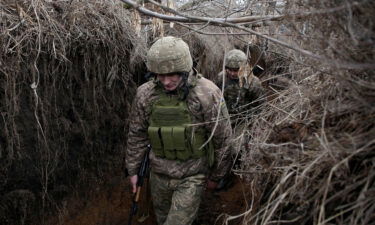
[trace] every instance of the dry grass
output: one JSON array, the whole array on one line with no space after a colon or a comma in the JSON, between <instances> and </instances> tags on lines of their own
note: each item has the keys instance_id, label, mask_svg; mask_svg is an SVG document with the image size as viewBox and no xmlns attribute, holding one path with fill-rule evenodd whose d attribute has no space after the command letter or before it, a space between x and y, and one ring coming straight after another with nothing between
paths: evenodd
<instances>
[{"instance_id":1,"label":"dry grass","mask_svg":"<svg viewBox=\"0 0 375 225\"><path fill-rule=\"evenodd\" d=\"M251 128L243 133L246 137L248 150L242 149L241 159L242 165L235 172L252 182L256 195L251 209L244 213L244 224L372 224L375 218L374 178L375 114L375 80L374 71L367 66L375 64L374 31L374 3L370 1L361 1L356 4L349 4L341 10L322 15L313 15L302 20L291 19L283 22L279 27L271 27L263 32L274 31L276 37L332 60L328 61L315 60L301 56L295 52L281 48L270 43L268 57L271 63L268 75L264 78L270 90L268 101L261 109L261 113L253 117L243 116ZM320 11L341 6L330 1L289 1L286 13L298 11Z\"/></svg>"},{"instance_id":2,"label":"dry grass","mask_svg":"<svg viewBox=\"0 0 375 225\"><path fill-rule=\"evenodd\" d=\"M259 108L256 115L252 112L243 113L243 119L249 129L245 130L240 138L247 140L240 150L240 166L233 171L248 181L253 187L249 190L253 195L252 205L245 211L227 218L228 223L237 218L243 218L243 224L370 224L374 219L374 145L375 139L374 116L375 88L374 81L375 52L374 43L374 3L370 1L345 2L292 0L286 2L280 13L290 16L279 22L257 21L247 27L263 22L264 27L255 29L259 32L282 41L286 44L282 46L260 39L255 40L260 52L267 57L268 67L267 74L261 78L269 91L266 104ZM215 79L212 75L218 73L211 71L222 67L222 59L225 51L234 47L243 48L254 37L232 28L214 28L204 25L190 26L190 30L177 28L175 34L188 40L201 71L208 68L208 78ZM244 1L253 3L255 15L273 12L269 2ZM199 1L184 13L205 16L211 12L200 6ZM240 35L217 35L230 32L243 34ZM214 16L222 16L227 11L223 10L220 15L214 12ZM295 49L308 50L306 55ZM292 48L285 48L288 44Z\"/></svg>"},{"instance_id":3,"label":"dry grass","mask_svg":"<svg viewBox=\"0 0 375 225\"><path fill-rule=\"evenodd\" d=\"M126 133L126 121L135 87L133 76L138 74L137 69L142 66L147 44L136 36L128 11L117 1L62 1L26 0L24 1L1 1L0 6L0 108L1 115L0 124L0 194L1 198L7 199L10 193L25 193L17 190L26 189L33 194L34 201L30 204L23 206L5 204L5 200L1 202L0 223L26 224L40 215L42 220L55 210L60 208L61 199L68 195L101 185L105 182L105 173L121 173L123 159L119 156L124 148ZM22 221L5 212L10 211L16 214L21 208L24 216Z\"/></svg>"},{"instance_id":4,"label":"dry grass","mask_svg":"<svg viewBox=\"0 0 375 225\"><path fill-rule=\"evenodd\" d=\"M109 174L121 172L122 158L118 157L124 149L128 111L135 87L134 80L143 75L144 67L143 63L147 47L145 41L138 36L129 12L115 1L59 1L26 0L22 1L1 1L0 9L0 142L0 223L28 224L31 220L44 222L49 213L58 210L62 216L69 218L61 201L68 196L90 197L84 191L105 184ZM322 0L316 1L291 0L282 13L315 12L300 19L294 15L279 23L273 22L258 31L280 39L291 45L296 45L322 57L314 59L263 40L258 40L260 52L266 49L267 73L261 78L269 90L268 102L258 109L258 114L244 113L243 118L250 129L243 131L243 138L247 141L241 150L240 165L234 171L250 183L253 202L245 211L226 218L228 222L235 218L243 218L243 224L372 224L375 218L374 178L375 114L375 77L372 68L375 62L374 33L374 3L370 1L347 2ZM246 44L255 39L249 35L216 35L225 32L240 32L232 28L215 28L197 25L190 29L176 23L174 28L166 30L166 34L180 36L189 43L198 70L212 80L221 69L224 53L234 47L246 50Z\"/></svg>"}]
</instances>

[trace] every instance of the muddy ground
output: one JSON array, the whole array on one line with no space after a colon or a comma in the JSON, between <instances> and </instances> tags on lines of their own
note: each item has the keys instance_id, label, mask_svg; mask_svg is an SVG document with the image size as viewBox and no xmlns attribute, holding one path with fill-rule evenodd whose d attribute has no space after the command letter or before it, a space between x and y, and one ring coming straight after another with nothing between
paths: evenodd
<instances>
[{"instance_id":1,"label":"muddy ground","mask_svg":"<svg viewBox=\"0 0 375 225\"><path fill-rule=\"evenodd\" d=\"M67 201L59 216L52 219L49 224L80 225L91 225L95 224L102 225L122 225L128 223L128 217L132 201L128 179L119 178L115 178L109 189L105 190L92 190L93 194L89 199L79 199L75 198ZM223 220L229 215L236 215L245 211L249 206L249 194L246 194L246 188L240 179L236 177L232 186L226 190L217 192L205 191L201 206L199 210L198 217L194 224L199 225L223 224ZM137 216L133 220L133 224L148 225L156 225L155 216L153 212L151 204L147 204L147 195L142 195L144 196L138 210ZM242 218L232 220L227 224L240 224ZM149 205L151 209L147 218L142 217L147 211ZM142 218L146 220L139 222Z\"/></svg>"}]
</instances>

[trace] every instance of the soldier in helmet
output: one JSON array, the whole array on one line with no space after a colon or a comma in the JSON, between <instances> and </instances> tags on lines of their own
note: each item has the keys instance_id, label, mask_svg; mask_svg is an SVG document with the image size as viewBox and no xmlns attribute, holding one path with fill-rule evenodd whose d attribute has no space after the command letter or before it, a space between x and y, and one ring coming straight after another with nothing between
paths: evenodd
<instances>
[{"instance_id":1,"label":"soldier in helmet","mask_svg":"<svg viewBox=\"0 0 375 225\"><path fill-rule=\"evenodd\" d=\"M214 189L221 178L226 174L230 167L230 155L227 151L230 140L231 132L229 117L225 102L221 97L221 91L216 85L198 73L192 66L192 60L188 46L182 39L168 36L157 40L148 51L146 66L153 75L153 79L140 86L137 91L131 110L128 140L126 152L126 166L130 176L130 180L134 193L137 180L137 171L148 144L152 146L150 154L151 168L150 177L151 193L158 224L171 225L191 225L197 214L204 188Z\"/></svg>"},{"instance_id":2,"label":"soldier in helmet","mask_svg":"<svg viewBox=\"0 0 375 225\"><path fill-rule=\"evenodd\" d=\"M247 124L246 122L246 118L253 114L257 106L259 106L263 101L263 97L265 92L258 77L253 75L252 70L249 64L247 55L242 50L234 49L226 53L224 61L225 65L225 71L223 71L218 74L218 78L215 83L220 89L223 88L224 98L228 106L228 110L231 117L231 122L233 129L233 134L231 148L231 153L235 166L238 161L240 151L244 148L243 144L247 142L244 139L243 131ZM220 181L217 187L217 190L228 189L233 183L234 175L230 173L222 179Z\"/></svg>"},{"instance_id":3,"label":"soldier in helmet","mask_svg":"<svg viewBox=\"0 0 375 225\"><path fill-rule=\"evenodd\" d=\"M251 110L263 102L262 98L265 92L259 79L253 75L252 70L249 65L247 56L242 50L234 49L227 53L224 60L225 64L225 71L221 71L218 75L218 79L216 81L217 86L220 88L224 87L224 97L228 107L229 112L232 117L232 124L237 124L239 119L241 119L254 112Z\"/></svg>"}]
</instances>

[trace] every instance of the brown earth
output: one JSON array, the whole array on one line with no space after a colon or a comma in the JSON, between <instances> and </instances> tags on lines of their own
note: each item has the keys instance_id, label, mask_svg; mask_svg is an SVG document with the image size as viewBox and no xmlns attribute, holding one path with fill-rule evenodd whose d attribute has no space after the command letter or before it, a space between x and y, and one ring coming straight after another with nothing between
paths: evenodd
<instances>
[{"instance_id":1,"label":"brown earth","mask_svg":"<svg viewBox=\"0 0 375 225\"><path fill-rule=\"evenodd\" d=\"M128 223L128 217L132 201L132 196L130 192L130 186L128 180L118 179L110 185L112 187L105 190L92 190L93 194L89 199L81 199L77 197L66 202L65 206L58 217L52 219L48 224L81 225L91 225L95 224L102 225L122 225ZM225 217L232 215L237 215L245 211L250 203L245 201L251 198L246 192L246 188L240 179L236 176L233 186L226 191L214 192L206 191L199 211L197 220L194 224L222 224ZM136 218L133 219L133 224L146 225L155 225L156 221L151 205L146 203L146 195L143 194ZM148 205L151 206L150 215L142 222L137 221L146 211ZM240 224L241 218L232 220L227 224ZM141 193L145 193L144 189Z\"/></svg>"}]
</instances>

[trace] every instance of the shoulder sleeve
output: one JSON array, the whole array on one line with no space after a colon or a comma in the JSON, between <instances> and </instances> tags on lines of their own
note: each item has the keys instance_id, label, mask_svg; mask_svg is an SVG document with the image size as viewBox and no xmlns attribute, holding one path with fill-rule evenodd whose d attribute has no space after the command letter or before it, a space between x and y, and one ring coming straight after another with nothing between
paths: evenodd
<instances>
[{"instance_id":1,"label":"shoulder sleeve","mask_svg":"<svg viewBox=\"0 0 375 225\"><path fill-rule=\"evenodd\" d=\"M206 128L209 132L214 146L215 154L215 162L213 167L211 171L210 179L216 181L222 178L228 171L231 165L231 159L229 151L229 145L232 132L227 107L221 92L219 88L210 81L206 79L202 78L199 84L201 87L201 92L206 94L201 95L200 99L205 122L206 122Z\"/></svg>"},{"instance_id":2,"label":"shoulder sleeve","mask_svg":"<svg viewBox=\"0 0 375 225\"><path fill-rule=\"evenodd\" d=\"M129 116L130 121L129 124L129 128L125 161L128 171L129 175L136 175L144 154L147 148L148 140L147 136L148 120L149 116L147 112L147 107L150 107L150 94L152 83L148 82L138 88L135 98L132 103L131 112Z\"/></svg>"}]
</instances>

